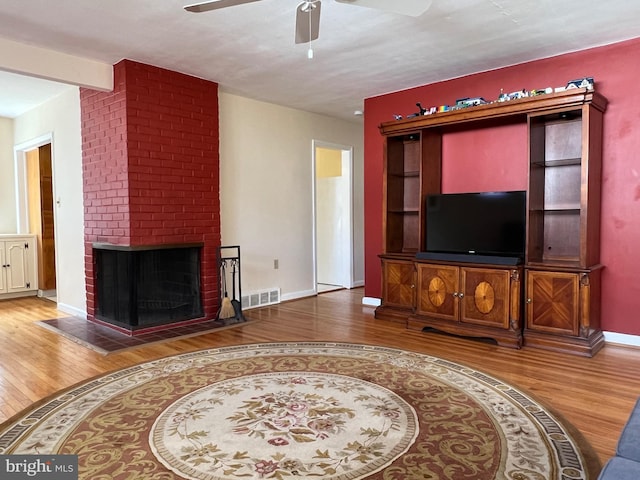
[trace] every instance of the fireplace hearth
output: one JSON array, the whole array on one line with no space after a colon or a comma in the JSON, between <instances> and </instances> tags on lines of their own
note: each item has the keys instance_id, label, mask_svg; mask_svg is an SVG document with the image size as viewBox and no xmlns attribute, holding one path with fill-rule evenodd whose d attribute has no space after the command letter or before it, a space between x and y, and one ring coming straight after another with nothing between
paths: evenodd
<instances>
[{"instance_id":1,"label":"fireplace hearth","mask_svg":"<svg viewBox=\"0 0 640 480\"><path fill-rule=\"evenodd\" d=\"M201 276L200 272L202 244L138 246L134 247L97 243L93 245L96 300L96 320L109 324L134 333L138 330L151 328L203 317L201 294Z\"/></svg>"}]
</instances>

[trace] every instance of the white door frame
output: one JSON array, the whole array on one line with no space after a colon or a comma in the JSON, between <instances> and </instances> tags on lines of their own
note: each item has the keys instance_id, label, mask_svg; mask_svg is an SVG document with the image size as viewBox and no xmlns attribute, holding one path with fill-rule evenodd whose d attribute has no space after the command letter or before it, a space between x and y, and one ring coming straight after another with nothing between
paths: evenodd
<instances>
[{"instance_id":1,"label":"white door frame","mask_svg":"<svg viewBox=\"0 0 640 480\"><path fill-rule=\"evenodd\" d=\"M47 144L51 144L51 154L52 184L54 204L57 198L56 187L55 158L53 132L49 132L31 140L18 144L14 146L15 181L17 217L17 232L21 234L29 234L28 190L26 169L26 153ZM58 240L56 212L55 204L53 209L55 262L56 268L55 274L58 279L58 269L60 264L57 257L58 253L57 238ZM38 265L35 265L37 274ZM39 294L43 292L39 288Z\"/></svg>"},{"instance_id":2,"label":"white door frame","mask_svg":"<svg viewBox=\"0 0 640 480\"><path fill-rule=\"evenodd\" d=\"M317 215L317 197L316 184L317 180L316 169L316 148L324 148L343 151L343 160L345 155L348 157L342 164L347 167L348 183L346 187L347 199L348 226L343 233L342 237L344 242L345 256L348 260L343 267L345 269L341 272L342 286L346 288L353 288L354 284L354 250L353 239L354 235L353 228L353 147L316 140L312 140L312 156L313 222L313 261L314 289L317 294L318 264L318 238Z\"/></svg>"},{"instance_id":3,"label":"white door frame","mask_svg":"<svg viewBox=\"0 0 640 480\"><path fill-rule=\"evenodd\" d=\"M26 152L47 144L52 144L51 151L52 173L53 179L55 179L55 169L53 139L53 131L41 136L14 146L15 184L17 216L17 232L20 234L29 234L28 193L26 173ZM57 198L55 191L55 181L53 181L53 199ZM55 208L54 211L54 229L56 224L55 219Z\"/></svg>"}]
</instances>

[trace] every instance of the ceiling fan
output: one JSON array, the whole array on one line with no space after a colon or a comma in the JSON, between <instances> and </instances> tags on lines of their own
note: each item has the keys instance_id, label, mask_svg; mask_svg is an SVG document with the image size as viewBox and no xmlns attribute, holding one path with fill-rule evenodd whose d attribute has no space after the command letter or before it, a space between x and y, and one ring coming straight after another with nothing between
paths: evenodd
<instances>
[{"instance_id":1,"label":"ceiling fan","mask_svg":"<svg viewBox=\"0 0 640 480\"><path fill-rule=\"evenodd\" d=\"M295 43L307 43L318 38L321 6L321 0L304 0L296 7L296 14ZM404 0L400 1L380 0L334 0L335 2L377 9L409 16L420 16L429 8L433 0ZM255 2L262 0L210 0L184 6L184 9L189 12L198 13Z\"/></svg>"}]
</instances>

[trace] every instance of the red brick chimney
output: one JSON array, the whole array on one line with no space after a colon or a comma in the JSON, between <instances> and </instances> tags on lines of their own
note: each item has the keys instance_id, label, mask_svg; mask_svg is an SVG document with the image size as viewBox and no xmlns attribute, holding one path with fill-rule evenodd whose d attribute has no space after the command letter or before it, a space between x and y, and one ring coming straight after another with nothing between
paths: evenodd
<instances>
[{"instance_id":1,"label":"red brick chimney","mask_svg":"<svg viewBox=\"0 0 640 480\"><path fill-rule=\"evenodd\" d=\"M96 309L93 243L103 243L121 246L175 245L201 243L201 280L202 302L205 319L215 318L218 306L218 273L216 255L220 237L218 84L212 82L156 67L126 60L114 65L114 91L102 92L84 88L80 89L85 226L85 265L88 320L94 320Z\"/></svg>"}]
</instances>

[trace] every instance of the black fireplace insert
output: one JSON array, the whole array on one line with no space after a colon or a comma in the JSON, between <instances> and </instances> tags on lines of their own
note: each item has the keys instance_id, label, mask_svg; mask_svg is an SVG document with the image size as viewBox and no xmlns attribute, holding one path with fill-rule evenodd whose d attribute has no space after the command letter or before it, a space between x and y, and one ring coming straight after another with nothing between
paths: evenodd
<instances>
[{"instance_id":1,"label":"black fireplace insert","mask_svg":"<svg viewBox=\"0 0 640 480\"><path fill-rule=\"evenodd\" d=\"M96 319L131 331L203 317L201 294L201 256L202 244L138 246L134 247L105 244L93 244L96 300Z\"/></svg>"}]
</instances>

